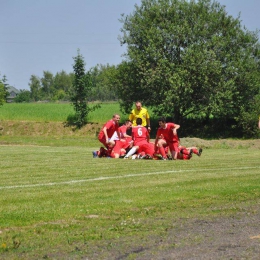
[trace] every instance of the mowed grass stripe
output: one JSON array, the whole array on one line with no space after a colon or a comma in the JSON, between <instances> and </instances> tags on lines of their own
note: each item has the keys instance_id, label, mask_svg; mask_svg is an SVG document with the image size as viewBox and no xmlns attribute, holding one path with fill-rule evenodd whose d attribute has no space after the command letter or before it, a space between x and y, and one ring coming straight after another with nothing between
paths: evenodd
<instances>
[{"instance_id":1,"label":"mowed grass stripe","mask_svg":"<svg viewBox=\"0 0 260 260\"><path fill-rule=\"evenodd\" d=\"M93 159L91 151L95 148L77 147L54 147L7 146L0 147L1 167L1 186L27 185L43 183L61 183L71 181L90 179L96 179L100 177L108 176L110 177L140 173L167 172L182 171L186 170L197 175L201 172L205 172L209 169L217 170L223 168L223 171L241 167L246 171L246 167L260 167L259 161L260 151L255 151L243 149L220 149L218 150L208 149L204 151L201 157L194 156L190 161L171 161L137 160L108 159L104 158L100 159Z\"/></svg>"},{"instance_id":2,"label":"mowed grass stripe","mask_svg":"<svg viewBox=\"0 0 260 260\"><path fill-rule=\"evenodd\" d=\"M105 181L107 180L118 179L136 177L150 176L153 175L162 175L176 173L183 173L192 172L196 173L196 170L191 169L189 170L174 170L158 172L147 172L134 174L130 174L118 176L107 176L95 178L76 180L71 180L59 182L44 183L30 184L22 185L4 186L0 186L0 190L7 189L15 189L40 187L44 186L65 185L77 184L79 183L86 182ZM259 167L238 167L222 168L214 169L210 168L206 169L200 169L200 172L207 172L212 171L217 172L238 171L252 170L256 169L260 169L260 165ZM229 173L228 175L234 175L233 172L231 174Z\"/></svg>"}]
</instances>

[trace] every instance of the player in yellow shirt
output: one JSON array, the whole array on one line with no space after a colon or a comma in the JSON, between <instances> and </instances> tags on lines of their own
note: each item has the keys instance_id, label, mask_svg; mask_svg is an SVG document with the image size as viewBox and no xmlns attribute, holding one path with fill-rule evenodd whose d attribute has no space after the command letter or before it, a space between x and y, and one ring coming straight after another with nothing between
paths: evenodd
<instances>
[{"instance_id":1,"label":"player in yellow shirt","mask_svg":"<svg viewBox=\"0 0 260 260\"><path fill-rule=\"evenodd\" d=\"M150 122L150 117L148 112L146 108L143 108L141 103L142 102L138 101L135 104L136 108L132 110L130 116L129 114L129 119L132 123L133 126L137 126L136 121L137 118L141 118L142 120L142 126L148 127L147 128L149 132L151 131Z\"/></svg>"},{"instance_id":2,"label":"player in yellow shirt","mask_svg":"<svg viewBox=\"0 0 260 260\"><path fill-rule=\"evenodd\" d=\"M260 117L259 115L258 127L260 130Z\"/></svg>"}]
</instances>

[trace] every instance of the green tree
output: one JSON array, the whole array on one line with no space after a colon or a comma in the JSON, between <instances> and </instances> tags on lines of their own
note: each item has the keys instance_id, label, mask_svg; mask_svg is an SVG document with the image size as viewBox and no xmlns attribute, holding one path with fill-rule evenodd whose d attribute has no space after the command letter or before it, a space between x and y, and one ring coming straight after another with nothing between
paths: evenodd
<instances>
[{"instance_id":1,"label":"green tree","mask_svg":"<svg viewBox=\"0 0 260 260\"><path fill-rule=\"evenodd\" d=\"M52 73L48 71L44 71L43 73L43 77L41 79L41 86L42 98L47 99L51 99L51 98L53 95L53 86L54 78Z\"/></svg>"},{"instance_id":2,"label":"green tree","mask_svg":"<svg viewBox=\"0 0 260 260\"><path fill-rule=\"evenodd\" d=\"M32 75L30 79L30 83L29 84L31 92L31 97L33 101L37 101L41 100L41 82L39 78L40 77L38 77L34 75Z\"/></svg>"},{"instance_id":3,"label":"green tree","mask_svg":"<svg viewBox=\"0 0 260 260\"><path fill-rule=\"evenodd\" d=\"M130 66L131 75L128 79L121 75L120 71L125 70L125 65L119 66L119 74L126 82L118 82L119 95L123 103L128 103L130 96L132 102L138 98L133 95L138 95L145 105L152 106L155 115L173 116L175 121L181 123L186 119L191 118L202 120L211 118L220 119L234 119L233 130L238 124L241 113L248 112L252 109L252 101L259 92L260 77L259 72L260 49L257 32L250 32L241 26L241 22L239 17L235 19L227 14L225 7L214 1L206 0L191 1L179 0L143 0L140 6L135 5L135 10L132 14L122 17L121 22L123 22L121 44L127 44L127 61ZM128 96L124 95L127 91Z\"/></svg>"},{"instance_id":4,"label":"green tree","mask_svg":"<svg viewBox=\"0 0 260 260\"><path fill-rule=\"evenodd\" d=\"M93 100L107 101L112 100L117 100L118 98L117 91L114 87L113 82L114 76L116 73L116 67L112 65L113 66L108 65L98 65L91 69L90 72L92 79L93 85L93 89L92 93L90 97Z\"/></svg>"},{"instance_id":5,"label":"green tree","mask_svg":"<svg viewBox=\"0 0 260 260\"><path fill-rule=\"evenodd\" d=\"M140 81L140 77L138 77L138 73L139 73L138 69L133 62L129 61L123 61L122 63L117 66L115 74L112 76L110 81L112 85L116 86L118 94L119 98L120 96L119 102L121 110L126 111L124 112L129 113L131 111L133 104L134 101L138 100L142 100L144 104L148 104L147 98L150 98L146 95L148 94L144 88L142 88L142 85Z\"/></svg>"},{"instance_id":6,"label":"green tree","mask_svg":"<svg viewBox=\"0 0 260 260\"><path fill-rule=\"evenodd\" d=\"M6 75L4 75L2 79L2 81L1 81L4 86L4 91L3 95L4 93L4 98L5 102L7 102L7 98L9 94L8 89L9 84L6 82L8 81Z\"/></svg>"},{"instance_id":7,"label":"green tree","mask_svg":"<svg viewBox=\"0 0 260 260\"><path fill-rule=\"evenodd\" d=\"M55 96L59 98L57 99L68 100L69 98L69 93L72 91L73 87L74 73L69 73L68 75L65 71L61 70L63 71L56 73L55 77L54 78L54 88L56 93ZM60 94L63 93L62 95Z\"/></svg>"},{"instance_id":8,"label":"green tree","mask_svg":"<svg viewBox=\"0 0 260 260\"><path fill-rule=\"evenodd\" d=\"M75 113L75 122L74 122L78 128L82 127L87 121L87 117L90 111L93 111L97 106L90 108L88 105L88 93L90 93L92 88L92 84L91 77L89 72L85 73L85 64L83 56L80 53L78 49L78 54L74 59L74 63L73 67L75 76L74 78L73 87L73 91L71 92L70 99L74 107Z\"/></svg>"},{"instance_id":9,"label":"green tree","mask_svg":"<svg viewBox=\"0 0 260 260\"><path fill-rule=\"evenodd\" d=\"M21 90L19 94L14 98L14 102L19 103L24 103L22 102L29 103L31 100L31 92L28 90Z\"/></svg>"},{"instance_id":10,"label":"green tree","mask_svg":"<svg viewBox=\"0 0 260 260\"><path fill-rule=\"evenodd\" d=\"M0 80L0 106L2 106L5 102L5 94L6 94L3 82Z\"/></svg>"}]
</instances>

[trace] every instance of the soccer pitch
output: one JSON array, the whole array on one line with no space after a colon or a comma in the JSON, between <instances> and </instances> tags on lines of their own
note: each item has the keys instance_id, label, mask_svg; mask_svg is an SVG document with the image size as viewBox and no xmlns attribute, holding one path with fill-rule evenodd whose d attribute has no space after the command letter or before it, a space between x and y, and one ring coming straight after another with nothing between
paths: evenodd
<instances>
[{"instance_id":1,"label":"soccer pitch","mask_svg":"<svg viewBox=\"0 0 260 260\"><path fill-rule=\"evenodd\" d=\"M260 151L256 149L204 149L201 158L194 155L190 161L128 160L103 158L99 159L92 159L92 153L93 147L66 147L19 145L0 146L1 165L0 202L0 251L2 259L37 259L41 258L62 259L79 259L84 256L93 259L106 259L111 251L116 248L122 254L128 247L148 243L150 237L157 236L163 237L166 231L172 228L180 219L194 218L205 219L235 214L259 205L260 199L260 165L259 161Z\"/></svg>"}]
</instances>

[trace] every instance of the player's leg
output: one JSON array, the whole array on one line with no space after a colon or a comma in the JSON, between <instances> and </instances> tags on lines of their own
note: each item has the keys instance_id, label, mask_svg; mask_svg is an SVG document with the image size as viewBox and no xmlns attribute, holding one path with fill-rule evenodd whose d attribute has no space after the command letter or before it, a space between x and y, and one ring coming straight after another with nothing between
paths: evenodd
<instances>
[{"instance_id":1,"label":"player's leg","mask_svg":"<svg viewBox=\"0 0 260 260\"><path fill-rule=\"evenodd\" d=\"M172 157L173 160L176 160L178 155L179 150L179 146L178 142L171 142L170 144L169 142L169 147Z\"/></svg>"},{"instance_id":2,"label":"player's leg","mask_svg":"<svg viewBox=\"0 0 260 260\"><path fill-rule=\"evenodd\" d=\"M160 154L161 154L164 160L165 158L166 160L167 156L165 152L165 148L167 145L166 141L163 139L159 139L157 145L159 153Z\"/></svg>"},{"instance_id":3,"label":"player's leg","mask_svg":"<svg viewBox=\"0 0 260 260\"><path fill-rule=\"evenodd\" d=\"M189 149L195 154L199 156L201 156L203 150L201 149L203 148L199 148L199 149L196 147L190 147L186 149Z\"/></svg>"},{"instance_id":4,"label":"player's leg","mask_svg":"<svg viewBox=\"0 0 260 260\"><path fill-rule=\"evenodd\" d=\"M139 147L137 146L135 146L131 148L128 152L124 158L127 159L131 156L135 154L137 151Z\"/></svg>"},{"instance_id":5,"label":"player's leg","mask_svg":"<svg viewBox=\"0 0 260 260\"><path fill-rule=\"evenodd\" d=\"M112 150L110 154L110 155L112 158L116 158L116 159L120 157L120 152L122 145L121 141L117 141L116 140L115 145Z\"/></svg>"}]
</instances>

